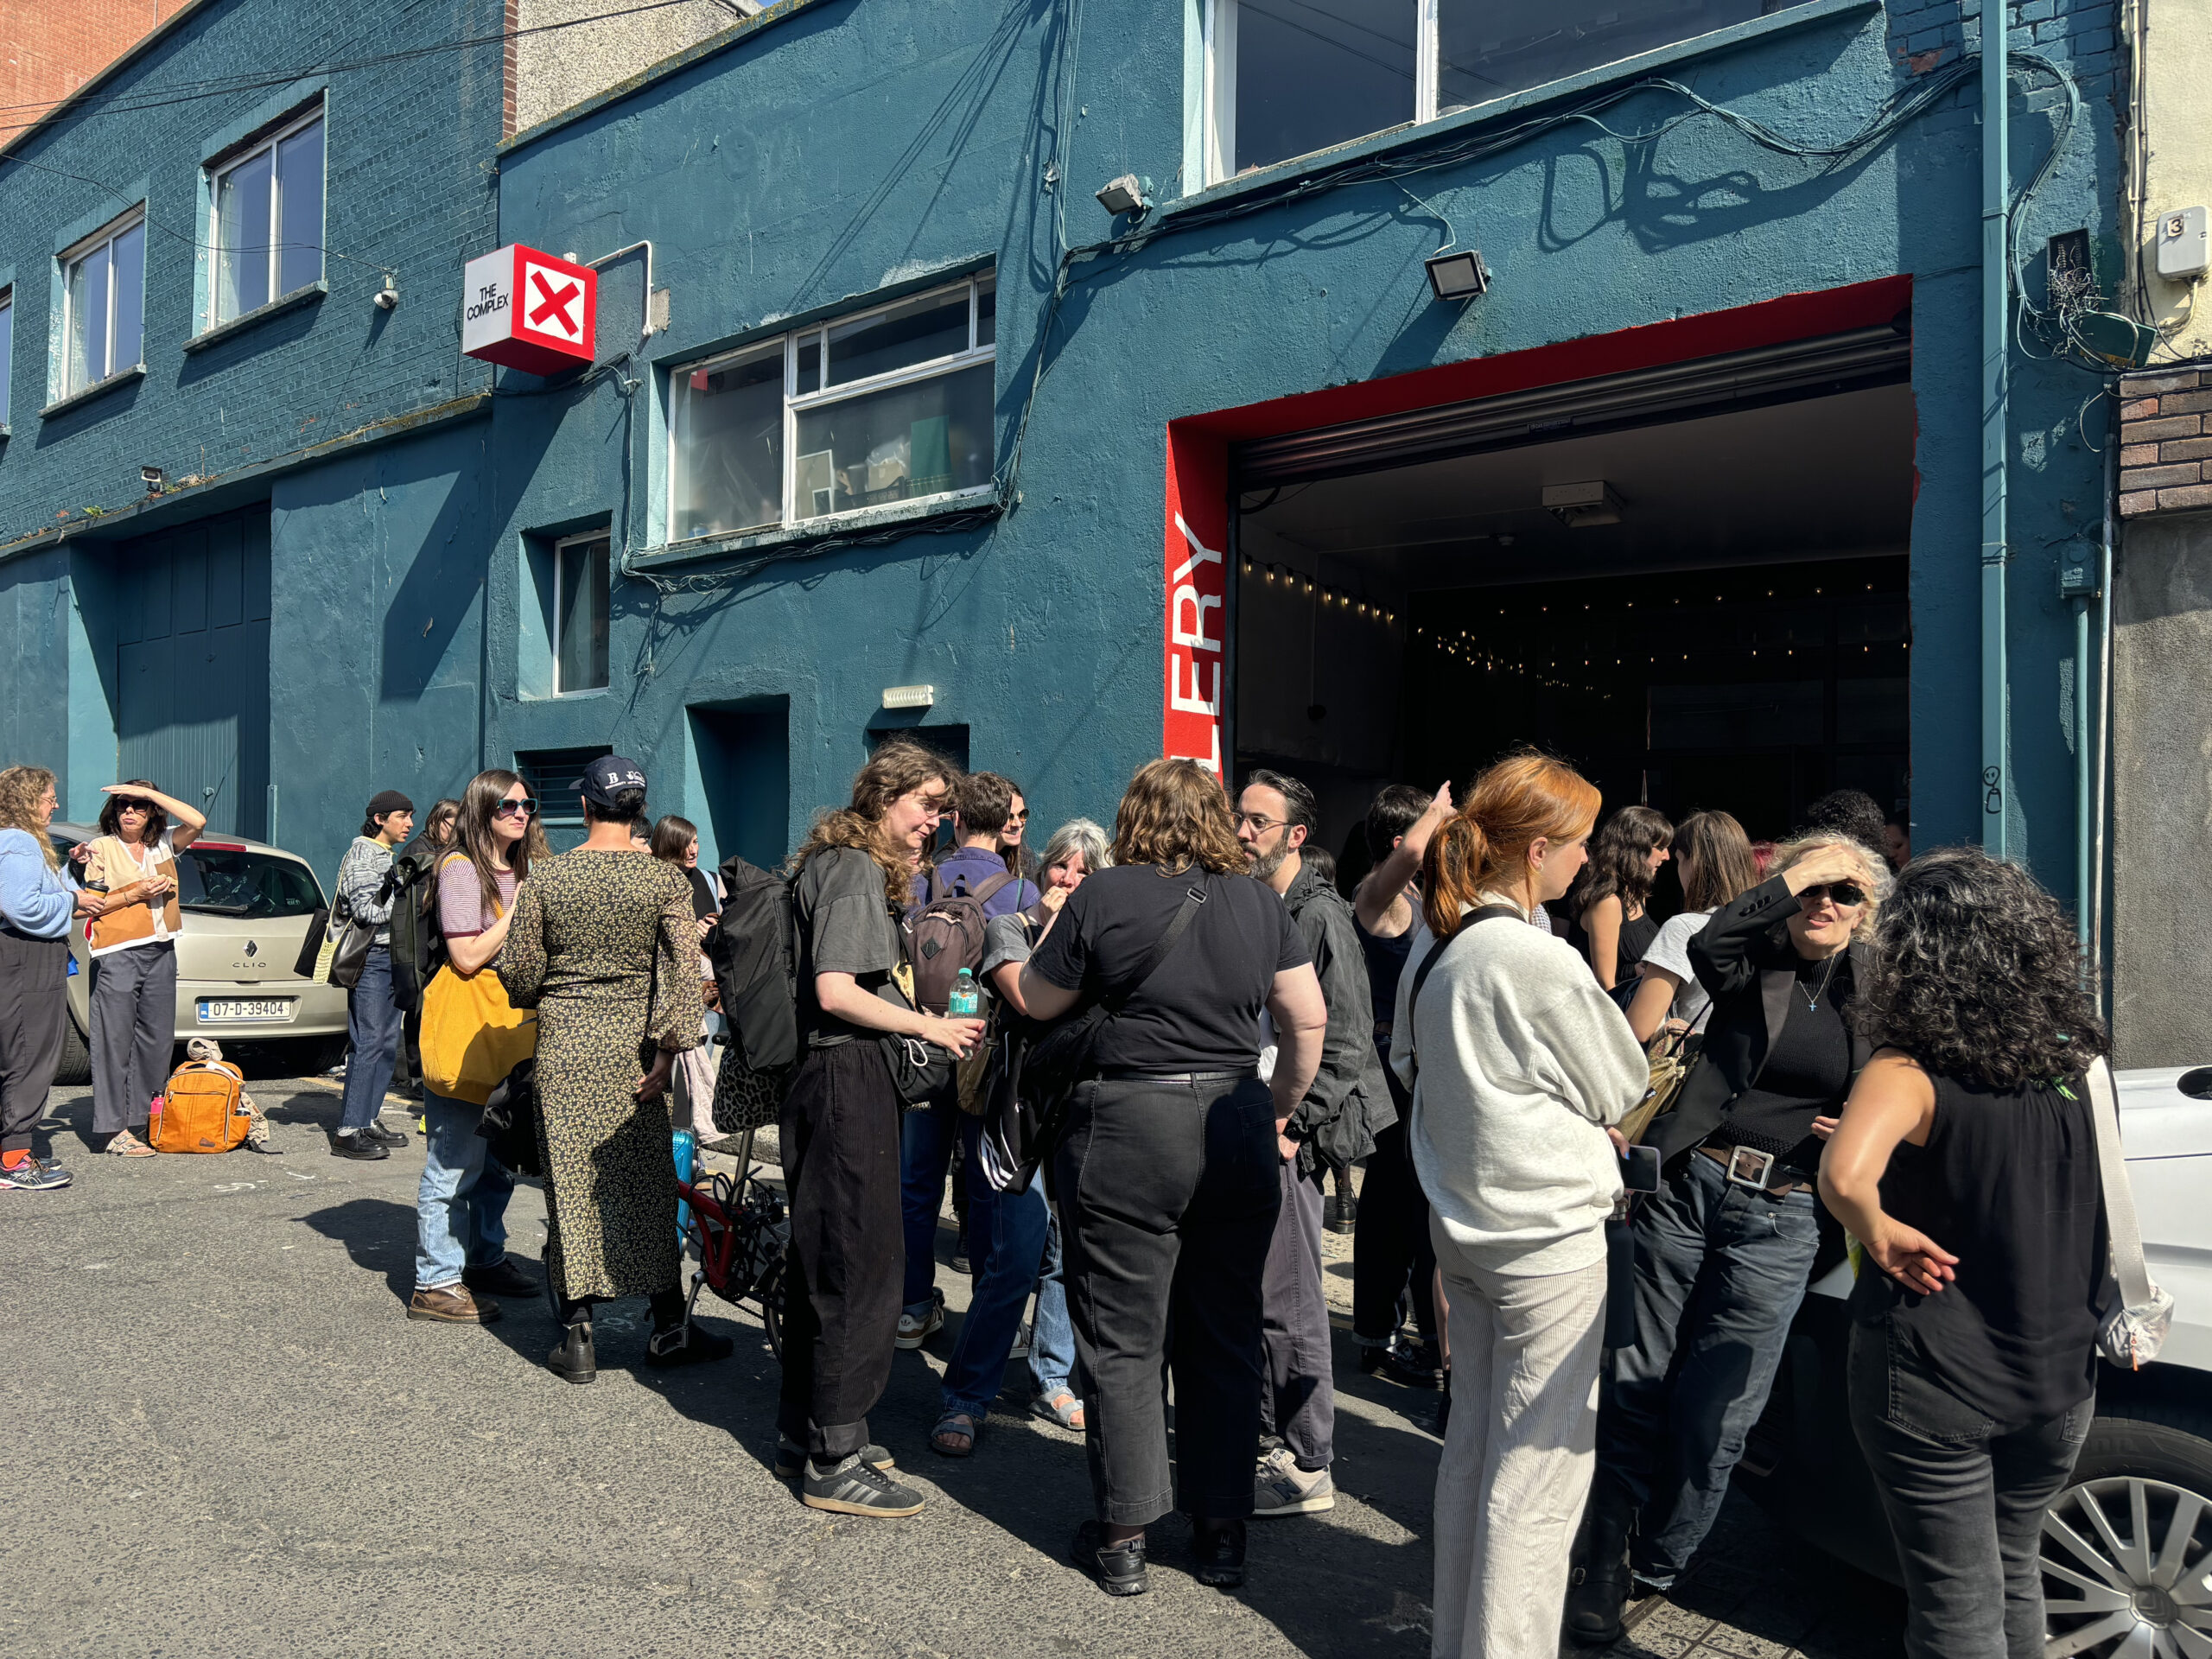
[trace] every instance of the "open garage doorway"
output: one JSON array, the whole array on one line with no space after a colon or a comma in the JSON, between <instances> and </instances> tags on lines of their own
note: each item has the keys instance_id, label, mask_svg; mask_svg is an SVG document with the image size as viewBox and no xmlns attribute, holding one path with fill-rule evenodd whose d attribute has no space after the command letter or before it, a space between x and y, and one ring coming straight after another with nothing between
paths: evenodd
<instances>
[{"instance_id":1,"label":"open garage doorway","mask_svg":"<svg viewBox=\"0 0 2212 1659\"><path fill-rule=\"evenodd\" d=\"M1863 788L1887 810L1906 808L1910 788L1909 541L1914 483L1909 341L1899 336L1853 375L1817 376L1654 411L1598 398L1596 421L1576 417L1576 387L1559 387L1560 414L1532 398L1508 421L1430 410L1408 444L1313 433L1246 447L1233 485L1237 569L1231 734L1237 772L1267 765L1305 778L1320 797L1322 842L1363 868L1357 826L1375 791L1389 781L1465 783L1502 752L1533 743L1584 769L1612 807L1643 801L1676 818L1700 807L1731 810L1755 840L1787 835L1810 801L1838 786Z\"/></svg>"}]
</instances>

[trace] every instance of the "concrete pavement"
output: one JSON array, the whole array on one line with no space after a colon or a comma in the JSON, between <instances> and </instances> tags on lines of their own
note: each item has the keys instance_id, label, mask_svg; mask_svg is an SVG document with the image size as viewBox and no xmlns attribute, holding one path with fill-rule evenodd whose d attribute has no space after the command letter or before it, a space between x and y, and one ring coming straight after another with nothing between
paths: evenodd
<instances>
[{"instance_id":1,"label":"concrete pavement","mask_svg":"<svg viewBox=\"0 0 2212 1659\"><path fill-rule=\"evenodd\" d=\"M90 1097L57 1090L51 1150L78 1173L67 1192L0 1195L0 1267L17 1319L4 1386L16 1447L1 1461L0 1652L13 1656L561 1656L699 1651L751 1655L1418 1656L1426 1653L1433 1402L1358 1376L1348 1337L1339 1339L1339 1503L1331 1515L1255 1525L1248 1588L1224 1596L1187 1575L1187 1529L1172 1519L1156 1529L1152 1594L1109 1601L1064 1559L1065 1543L1089 1502L1081 1440L1025 1414L1021 1370L969 1461L941 1460L925 1447L950 1330L899 1359L874 1429L931 1503L907 1522L834 1518L805 1510L769 1471L778 1370L756 1322L706 1298L702 1312L739 1342L733 1361L671 1375L645 1368L642 1302L602 1312L598 1382L577 1389L543 1369L554 1325L542 1299L509 1301L503 1320L483 1330L408 1322L420 1141L378 1164L328 1156L337 1093L318 1079L254 1081L284 1155L119 1160L85 1151ZM1622 1652L1836 1655L1893 1653L1895 1640L1821 1587L1839 1568L1785 1581L1795 1611L1698 1611L1694 1588ZM542 1240L543 1197L524 1185L511 1207L511 1254L534 1272ZM947 1268L939 1276L957 1308L966 1284Z\"/></svg>"}]
</instances>

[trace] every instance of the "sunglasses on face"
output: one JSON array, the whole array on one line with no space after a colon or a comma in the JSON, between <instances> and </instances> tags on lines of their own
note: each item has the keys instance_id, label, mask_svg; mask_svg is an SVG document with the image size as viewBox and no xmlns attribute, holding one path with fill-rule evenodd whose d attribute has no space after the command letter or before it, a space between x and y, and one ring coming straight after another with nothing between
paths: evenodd
<instances>
[{"instance_id":1,"label":"sunglasses on face","mask_svg":"<svg viewBox=\"0 0 2212 1659\"><path fill-rule=\"evenodd\" d=\"M525 797L520 799L504 799L493 807L493 817L499 817L516 816L526 817L535 814L538 807L538 802L533 798Z\"/></svg>"},{"instance_id":2,"label":"sunglasses on face","mask_svg":"<svg viewBox=\"0 0 2212 1659\"><path fill-rule=\"evenodd\" d=\"M1840 907L1854 907L1862 904L1866 897L1864 889L1855 882L1842 881L1810 885L1800 893L1801 906L1808 907L1825 898L1830 899Z\"/></svg>"},{"instance_id":3,"label":"sunglasses on face","mask_svg":"<svg viewBox=\"0 0 2212 1659\"><path fill-rule=\"evenodd\" d=\"M1007 823L1011 824L1026 823L1030 814L1025 810L1008 813Z\"/></svg>"}]
</instances>

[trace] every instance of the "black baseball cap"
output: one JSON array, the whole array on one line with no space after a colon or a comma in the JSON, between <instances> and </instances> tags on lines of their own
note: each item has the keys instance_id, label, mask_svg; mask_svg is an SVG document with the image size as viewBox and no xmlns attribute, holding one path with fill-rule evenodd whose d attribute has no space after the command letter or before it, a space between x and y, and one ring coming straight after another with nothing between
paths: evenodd
<instances>
[{"instance_id":1,"label":"black baseball cap","mask_svg":"<svg viewBox=\"0 0 2212 1659\"><path fill-rule=\"evenodd\" d=\"M626 789L646 790L647 779L639 764L623 756L610 754L589 764L582 776L569 785L595 805L611 810L618 810L617 793Z\"/></svg>"}]
</instances>

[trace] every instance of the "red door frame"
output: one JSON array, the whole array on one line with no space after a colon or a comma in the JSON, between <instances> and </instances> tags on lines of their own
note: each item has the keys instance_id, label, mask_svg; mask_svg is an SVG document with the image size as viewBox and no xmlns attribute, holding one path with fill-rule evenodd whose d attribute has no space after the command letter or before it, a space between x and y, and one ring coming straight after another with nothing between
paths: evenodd
<instances>
[{"instance_id":1,"label":"red door frame","mask_svg":"<svg viewBox=\"0 0 2212 1659\"><path fill-rule=\"evenodd\" d=\"M1162 753L1197 760L1219 773L1224 769L1223 736L1228 696L1230 452L1232 445L1255 440L1821 336L1888 322L1910 304L1911 278L1901 275L1839 289L1791 295L1757 304L1665 321L1491 358L1478 359L1170 421L1166 431L1165 553L1166 593Z\"/></svg>"}]
</instances>

